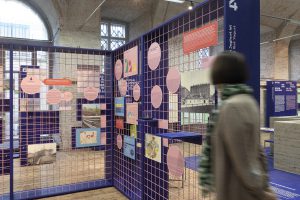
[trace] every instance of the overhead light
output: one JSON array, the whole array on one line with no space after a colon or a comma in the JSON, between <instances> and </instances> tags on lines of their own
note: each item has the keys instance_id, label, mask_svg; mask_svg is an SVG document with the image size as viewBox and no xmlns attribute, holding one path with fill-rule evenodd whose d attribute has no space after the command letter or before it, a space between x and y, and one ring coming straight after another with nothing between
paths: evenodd
<instances>
[{"instance_id":1,"label":"overhead light","mask_svg":"<svg viewBox=\"0 0 300 200\"><path fill-rule=\"evenodd\" d=\"M192 10L194 6L194 4L191 0L190 2L190 5L188 6L188 10Z\"/></svg>"},{"instance_id":2,"label":"overhead light","mask_svg":"<svg viewBox=\"0 0 300 200\"><path fill-rule=\"evenodd\" d=\"M167 1L177 3L184 3L186 1L184 0L164 0Z\"/></svg>"}]
</instances>

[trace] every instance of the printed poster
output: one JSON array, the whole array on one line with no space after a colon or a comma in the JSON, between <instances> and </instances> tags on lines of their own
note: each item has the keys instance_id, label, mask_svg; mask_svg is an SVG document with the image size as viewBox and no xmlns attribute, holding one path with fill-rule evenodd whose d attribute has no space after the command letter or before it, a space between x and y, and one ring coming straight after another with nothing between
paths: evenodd
<instances>
[{"instance_id":1,"label":"printed poster","mask_svg":"<svg viewBox=\"0 0 300 200\"><path fill-rule=\"evenodd\" d=\"M46 143L44 144L34 144L28 145L28 154L27 156L29 165L34 165L49 164L55 162L56 158L56 143Z\"/></svg>"},{"instance_id":2,"label":"printed poster","mask_svg":"<svg viewBox=\"0 0 300 200\"><path fill-rule=\"evenodd\" d=\"M76 129L76 147L91 147L100 145L100 128L80 128Z\"/></svg>"},{"instance_id":3,"label":"printed poster","mask_svg":"<svg viewBox=\"0 0 300 200\"><path fill-rule=\"evenodd\" d=\"M151 134L145 134L145 157L147 157L147 158L158 162L161 163L161 137L156 136Z\"/></svg>"},{"instance_id":4,"label":"printed poster","mask_svg":"<svg viewBox=\"0 0 300 200\"><path fill-rule=\"evenodd\" d=\"M137 125L130 125L130 136L136 138L137 138Z\"/></svg>"},{"instance_id":5,"label":"printed poster","mask_svg":"<svg viewBox=\"0 0 300 200\"><path fill-rule=\"evenodd\" d=\"M131 136L124 135L124 154L125 156L130 158L134 160L135 160L135 138L133 137L129 137Z\"/></svg>"},{"instance_id":6,"label":"printed poster","mask_svg":"<svg viewBox=\"0 0 300 200\"><path fill-rule=\"evenodd\" d=\"M100 128L101 120L101 115L100 104L82 104L82 127L85 128Z\"/></svg>"},{"instance_id":7,"label":"printed poster","mask_svg":"<svg viewBox=\"0 0 300 200\"><path fill-rule=\"evenodd\" d=\"M124 109L125 102L125 98L123 97L116 97L115 100L115 116L124 117L125 115L125 107Z\"/></svg>"},{"instance_id":8,"label":"printed poster","mask_svg":"<svg viewBox=\"0 0 300 200\"><path fill-rule=\"evenodd\" d=\"M139 74L138 73L138 46L136 46L124 52L124 78L135 75Z\"/></svg>"},{"instance_id":9,"label":"printed poster","mask_svg":"<svg viewBox=\"0 0 300 200\"><path fill-rule=\"evenodd\" d=\"M118 129L122 129L123 131L124 127L124 119L120 118L117 118L115 124L116 122L116 128Z\"/></svg>"},{"instance_id":10,"label":"printed poster","mask_svg":"<svg viewBox=\"0 0 300 200\"><path fill-rule=\"evenodd\" d=\"M127 103L126 106L126 123L131 124L137 125L138 123L138 103Z\"/></svg>"}]
</instances>

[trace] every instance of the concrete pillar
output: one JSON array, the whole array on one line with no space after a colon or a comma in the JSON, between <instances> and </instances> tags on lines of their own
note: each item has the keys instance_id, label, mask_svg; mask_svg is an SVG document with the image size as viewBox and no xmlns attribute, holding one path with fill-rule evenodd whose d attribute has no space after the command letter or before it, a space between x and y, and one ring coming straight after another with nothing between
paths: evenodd
<instances>
[{"instance_id":1,"label":"concrete pillar","mask_svg":"<svg viewBox=\"0 0 300 200\"><path fill-rule=\"evenodd\" d=\"M278 80L279 79L285 80L289 80L289 46L290 40L288 39L286 40L281 40L276 42L275 45L275 57L274 74L274 78Z\"/></svg>"}]
</instances>

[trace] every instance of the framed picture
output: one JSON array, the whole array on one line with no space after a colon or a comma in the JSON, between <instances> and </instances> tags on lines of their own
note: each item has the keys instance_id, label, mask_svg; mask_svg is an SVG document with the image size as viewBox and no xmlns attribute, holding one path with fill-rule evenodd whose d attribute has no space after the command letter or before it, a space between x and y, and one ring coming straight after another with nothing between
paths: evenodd
<instances>
[{"instance_id":1,"label":"framed picture","mask_svg":"<svg viewBox=\"0 0 300 200\"><path fill-rule=\"evenodd\" d=\"M124 78L135 75L139 74L138 73L138 46L136 46L124 52L124 71L123 69L124 74Z\"/></svg>"},{"instance_id":2,"label":"framed picture","mask_svg":"<svg viewBox=\"0 0 300 200\"><path fill-rule=\"evenodd\" d=\"M124 135L124 154L125 156L130 158L134 160L135 160L135 138L133 137L129 137L131 136Z\"/></svg>"},{"instance_id":3,"label":"framed picture","mask_svg":"<svg viewBox=\"0 0 300 200\"><path fill-rule=\"evenodd\" d=\"M100 141L100 128L78 128L80 129L76 129L76 147L91 147L98 146L101 144Z\"/></svg>"},{"instance_id":4,"label":"framed picture","mask_svg":"<svg viewBox=\"0 0 300 200\"><path fill-rule=\"evenodd\" d=\"M162 140L161 142L161 137L156 136L151 134L146 134L145 137L145 157L147 157L147 158L158 162L161 163L161 146Z\"/></svg>"},{"instance_id":5,"label":"framed picture","mask_svg":"<svg viewBox=\"0 0 300 200\"><path fill-rule=\"evenodd\" d=\"M116 98L115 99L115 116L124 117L125 115L125 98L123 97L118 97Z\"/></svg>"},{"instance_id":6,"label":"framed picture","mask_svg":"<svg viewBox=\"0 0 300 200\"><path fill-rule=\"evenodd\" d=\"M131 124L137 125L138 123L138 103L127 103L126 106L126 123Z\"/></svg>"},{"instance_id":7,"label":"framed picture","mask_svg":"<svg viewBox=\"0 0 300 200\"><path fill-rule=\"evenodd\" d=\"M30 165L35 165L50 164L56 161L56 143L44 143L42 144L34 144L28 145L28 155L27 153L28 163Z\"/></svg>"},{"instance_id":8,"label":"framed picture","mask_svg":"<svg viewBox=\"0 0 300 200\"><path fill-rule=\"evenodd\" d=\"M82 104L82 127L85 128L100 128L101 122L101 115L100 104Z\"/></svg>"}]
</instances>

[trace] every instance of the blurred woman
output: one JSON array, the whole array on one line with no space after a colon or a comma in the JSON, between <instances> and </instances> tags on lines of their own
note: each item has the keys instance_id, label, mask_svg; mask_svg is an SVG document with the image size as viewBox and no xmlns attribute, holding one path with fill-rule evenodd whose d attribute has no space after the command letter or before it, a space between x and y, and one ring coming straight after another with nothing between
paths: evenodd
<instances>
[{"instance_id":1,"label":"blurred woman","mask_svg":"<svg viewBox=\"0 0 300 200\"><path fill-rule=\"evenodd\" d=\"M219 105L219 110L213 112L208 125L206 141L200 166L200 183L203 189L204 193L211 191L216 192L216 200L256 200L277 199L269 189L266 165L264 161L264 155L260 148L259 139L259 109L257 103L252 95L252 89L245 84L248 78L248 73L245 59L241 54L234 52L224 52L217 56L213 63L211 75L211 81L217 87L221 101Z\"/></svg>"}]
</instances>

